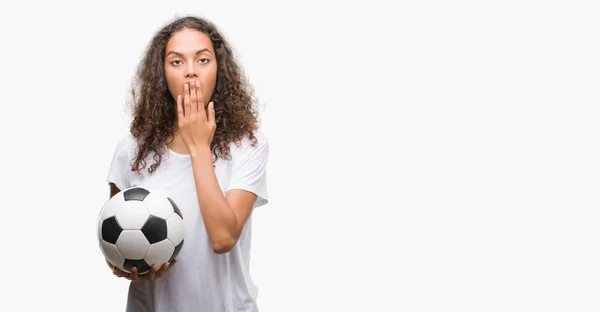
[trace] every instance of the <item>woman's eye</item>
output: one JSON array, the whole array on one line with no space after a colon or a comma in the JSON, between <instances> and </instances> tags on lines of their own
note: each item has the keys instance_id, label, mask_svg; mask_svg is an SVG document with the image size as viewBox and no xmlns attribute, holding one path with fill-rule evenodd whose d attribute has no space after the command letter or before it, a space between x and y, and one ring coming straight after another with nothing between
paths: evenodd
<instances>
[{"instance_id":1,"label":"woman's eye","mask_svg":"<svg viewBox=\"0 0 600 312\"><path fill-rule=\"evenodd\" d=\"M210 61L208 60L209 59L204 58L200 59L200 62L204 64L208 63Z\"/></svg>"},{"instance_id":2,"label":"woman's eye","mask_svg":"<svg viewBox=\"0 0 600 312\"><path fill-rule=\"evenodd\" d=\"M179 60L175 60L171 62L171 64L176 65L180 65L181 61Z\"/></svg>"}]
</instances>

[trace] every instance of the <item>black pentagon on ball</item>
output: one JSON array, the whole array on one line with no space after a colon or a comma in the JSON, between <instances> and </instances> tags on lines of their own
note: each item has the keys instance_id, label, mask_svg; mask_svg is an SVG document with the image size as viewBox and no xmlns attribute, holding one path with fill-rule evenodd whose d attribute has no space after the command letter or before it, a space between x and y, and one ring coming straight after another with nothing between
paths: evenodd
<instances>
[{"instance_id":1,"label":"black pentagon on ball","mask_svg":"<svg viewBox=\"0 0 600 312\"><path fill-rule=\"evenodd\" d=\"M126 270L131 271L133 267L136 267L137 269L138 274L142 274L147 273L147 271L151 268L143 259L141 260L134 260L126 259L123 266Z\"/></svg>"},{"instance_id":2,"label":"black pentagon on ball","mask_svg":"<svg viewBox=\"0 0 600 312\"><path fill-rule=\"evenodd\" d=\"M183 220L183 217L181 212L177 205L175 203L171 198L167 198L171 204L175 213L178 214Z\"/></svg>"},{"instance_id":3,"label":"black pentagon on ball","mask_svg":"<svg viewBox=\"0 0 600 312\"><path fill-rule=\"evenodd\" d=\"M167 237L167 225L166 220L155 216L150 216L146 222L143 226L141 230L144 235L150 244L156 243L166 239Z\"/></svg>"},{"instance_id":4,"label":"black pentagon on ball","mask_svg":"<svg viewBox=\"0 0 600 312\"><path fill-rule=\"evenodd\" d=\"M135 200L139 201L143 201L150 192L144 188L140 187L134 187L124 191L124 193L123 193L125 201L131 201Z\"/></svg>"},{"instance_id":5,"label":"black pentagon on ball","mask_svg":"<svg viewBox=\"0 0 600 312\"><path fill-rule=\"evenodd\" d=\"M169 263L173 261L177 256L180 252L184 244L184 240L182 240L175 248L173 253L169 260L168 261Z\"/></svg>"},{"instance_id":6,"label":"black pentagon on ball","mask_svg":"<svg viewBox=\"0 0 600 312\"><path fill-rule=\"evenodd\" d=\"M108 218L102 222L102 239L107 242L114 244L116 244L118 238L120 234L123 230L119 224L118 223L115 216L113 216Z\"/></svg>"}]
</instances>

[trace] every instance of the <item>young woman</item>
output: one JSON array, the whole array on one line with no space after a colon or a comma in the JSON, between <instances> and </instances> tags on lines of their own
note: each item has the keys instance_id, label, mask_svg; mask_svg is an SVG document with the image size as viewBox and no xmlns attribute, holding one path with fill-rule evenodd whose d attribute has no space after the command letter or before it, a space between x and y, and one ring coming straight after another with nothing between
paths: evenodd
<instances>
[{"instance_id":1,"label":"young woman","mask_svg":"<svg viewBox=\"0 0 600 312\"><path fill-rule=\"evenodd\" d=\"M177 258L171 263L156 263L147 275L137 275L135 268L128 274L109 264L115 275L131 280L127 302L127 311L257 311L256 302L257 290L249 274L251 215L253 209L267 203L266 170L269 148L267 139L257 126L257 114L252 105L252 94L226 40L212 23L196 17L184 17L176 20L159 30L152 39L139 67L134 94L134 114L129 133L121 139L116 148L108 176L111 197L121 190L133 186L144 186L159 190L176 202L184 215L185 242Z\"/></svg>"}]
</instances>

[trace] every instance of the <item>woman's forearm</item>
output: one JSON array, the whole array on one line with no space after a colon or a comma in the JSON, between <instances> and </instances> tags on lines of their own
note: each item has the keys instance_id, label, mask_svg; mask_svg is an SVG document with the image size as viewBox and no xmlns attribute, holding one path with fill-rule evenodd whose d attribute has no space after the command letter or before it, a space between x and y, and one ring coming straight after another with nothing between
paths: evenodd
<instances>
[{"instance_id":1,"label":"woman's forearm","mask_svg":"<svg viewBox=\"0 0 600 312\"><path fill-rule=\"evenodd\" d=\"M213 250L218 253L228 252L234 244L236 240L237 218L233 210L228 203L220 188L213 166L210 147L204 147L197 150L190 154L192 161L193 173L195 181L197 195L202 217L213 247Z\"/></svg>"}]
</instances>

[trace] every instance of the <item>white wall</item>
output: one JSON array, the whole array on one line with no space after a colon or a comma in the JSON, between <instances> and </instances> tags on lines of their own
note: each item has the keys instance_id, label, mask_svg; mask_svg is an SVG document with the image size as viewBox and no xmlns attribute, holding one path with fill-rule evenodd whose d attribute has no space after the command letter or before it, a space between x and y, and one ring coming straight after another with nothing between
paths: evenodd
<instances>
[{"instance_id":1,"label":"white wall","mask_svg":"<svg viewBox=\"0 0 600 312\"><path fill-rule=\"evenodd\" d=\"M598 311L600 254L598 250L599 86L598 10L591 2L503 1L493 5L478 1L417 1L383 5L383 0L339 5L305 1L288 4L176 1L117 1L82 3L29 1L0 5L1 61L2 199L2 283L5 287L0 311L124 311L127 281L115 278L105 266L95 239L96 216L109 193L104 179L116 143L128 127L123 104L133 71L152 33L176 15L197 13L217 23L234 46L263 104L263 127L273 143L269 171L271 204L256 212L251 273L260 288L260 312L328 311Z\"/></svg>"}]
</instances>

